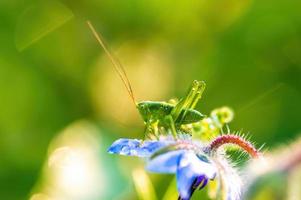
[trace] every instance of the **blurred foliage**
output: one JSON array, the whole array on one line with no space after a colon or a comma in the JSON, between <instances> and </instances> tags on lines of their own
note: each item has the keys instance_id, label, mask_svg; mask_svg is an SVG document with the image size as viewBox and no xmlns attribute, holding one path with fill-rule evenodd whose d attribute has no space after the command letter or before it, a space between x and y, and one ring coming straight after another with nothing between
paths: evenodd
<instances>
[{"instance_id":1,"label":"blurred foliage","mask_svg":"<svg viewBox=\"0 0 301 200\"><path fill-rule=\"evenodd\" d=\"M289 144L283 145L275 149L264 154L264 159L255 160L251 160L245 167L244 171L245 177L246 182L244 195L242 199L252 200L263 199L280 199L278 200L286 199L291 200L296 199L300 199L300 183L301 179L300 175L301 163L301 137L295 139Z\"/></svg>"},{"instance_id":2,"label":"blurred foliage","mask_svg":"<svg viewBox=\"0 0 301 200\"><path fill-rule=\"evenodd\" d=\"M55 1L49 2L42 2L27 9L24 12L20 17L19 21L17 24L15 33L16 43L17 49L21 51L40 39L73 17L73 15L70 10L60 3Z\"/></svg>"},{"instance_id":3,"label":"blurred foliage","mask_svg":"<svg viewBox=\"0 0 301 200\"><path fill-rule=\"evenodd\" d=\"M130 172L136 168L131 161L105 154L105 149L116 137L142 137L143 124L125 92L121 82L97 45L85 23L85 19L90 19L105 37L107 42L125 65L137 97L141 100L167 100L174 97L181 97L192 79L205 80L208 86L198 107L202 112L207 114L214 108L226 105L234 109L236 116L230 130L243 130L250 133L254 141L259 144L265 143L269 148L283 142L288 141L300 132L301 72L301 2L297 0L261 1L256 0L170 1L149 0L108 1L82 1L63 0L59 1L43 0L0 0L0 152L0 197L7 200L28 199L35 192L40 192L45 190L35 190L43 181L44 167L48 159L48 150L54 139L62 134L62 130L79 119L86 119L94 126L101 143L102 151L97 154L101 163L100 173L107 174L110 169L115 169L116 173L109 173L113 182L101 181L107 188L102 195L114 199L137 199ZM170 178L151 175L159 200L165 194ZM46 199L45 194L38 194L31 199ZM115 192L116 183L123 183L124 187ZM33 13L25 13L34 8Z\"/></svg>"}]
</instances>

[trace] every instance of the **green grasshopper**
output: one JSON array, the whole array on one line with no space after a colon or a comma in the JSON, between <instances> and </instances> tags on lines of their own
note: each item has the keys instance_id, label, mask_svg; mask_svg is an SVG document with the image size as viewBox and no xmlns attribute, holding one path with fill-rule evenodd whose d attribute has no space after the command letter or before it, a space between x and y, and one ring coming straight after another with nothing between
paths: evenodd
<instances>
[{"instance_id":1,"label":"green grasshopper","mask_svg":"<svg viewBox=\"0 0 301 200\"><path fill-rule=\"evenodd\" d=\"M186 96L179 101L175 105L169 103L157 101L146 101L136 102L132 88L125 71L123 67L119 61L109 50L106 45L101 38L92 25L88 20L87 23L93 34L96 39L101 46L104 50L112 63L115 69L123 82L126 89L139 112L145 124L145 138L150 138L154 136L158 138L162 130L171 132L174 138L177 138L177 132L183 130L182 126L192 124L200 121L206 117L198 111L194 109L196 105L200 99L205 88L205 81L193 81L192 85L189 90Z\"/></svg>"}]
</instances>

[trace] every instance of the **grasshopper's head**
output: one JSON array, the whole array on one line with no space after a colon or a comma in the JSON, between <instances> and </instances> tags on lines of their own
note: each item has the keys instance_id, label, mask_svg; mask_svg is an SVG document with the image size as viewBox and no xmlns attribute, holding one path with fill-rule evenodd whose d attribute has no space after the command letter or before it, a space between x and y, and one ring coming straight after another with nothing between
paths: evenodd
<instances>
[{"instance_id":1,"label":"grasshopper's head","mask_svg":"<svg viewBox=\"0 0 301 200\"><path fill-rule=\"evenodd\" d=\"M152 114L151 109L150 103L146 101L143 101L138 103L137 102L136 106L141 116L145 122L149 120L150 119Z\"/></svg>"}]
</instances>

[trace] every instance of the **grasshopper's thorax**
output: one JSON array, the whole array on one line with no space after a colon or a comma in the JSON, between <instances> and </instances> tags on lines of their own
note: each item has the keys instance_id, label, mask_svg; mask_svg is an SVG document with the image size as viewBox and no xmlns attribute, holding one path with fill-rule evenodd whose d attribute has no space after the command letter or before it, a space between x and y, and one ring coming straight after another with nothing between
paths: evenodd
<instances>
[{"instance_id":1,"label":"grasshopper's thorax","mask_svg":"<svg viewBox=\"0 0 301 200\"><path fill-rule=\"evenodd\" d=\"M170 114L172 109L173 109L173 105L164 102L154 101L143 101L138 103L137 104L137 108L144 121L145 122L149 122L150 120L155 121L161 121L165 118L164 117Z\"/></svg>"}]
</instances>

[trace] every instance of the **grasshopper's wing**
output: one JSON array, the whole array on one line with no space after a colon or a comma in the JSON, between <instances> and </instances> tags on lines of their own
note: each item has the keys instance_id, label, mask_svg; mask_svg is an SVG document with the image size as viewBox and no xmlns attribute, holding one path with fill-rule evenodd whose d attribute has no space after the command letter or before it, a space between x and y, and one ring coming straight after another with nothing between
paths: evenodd
<instances>
[{"instance_id":1,"label":"grasshopper's wing","mask_svg":"<svg viewBox=\"0 0 301 200\"><path fill-rule=\"evenodd\" d=\"M102 47L112 63L116 71L120 77L124 84L130 96L134 103L135 105L136 103L133 91L130 83L127 76L124 68L121 63L114 55L109 49L102 38L100 34L98 34L93 26L90 21L87 21L87 23L93 34L96 39L101 46Z\"/></svg>"},{"instance_id":2,"label":"grasshopper's wing","mask_svg":"<svg viewBox=\"0 0 301 200\"><path fill-rule=\"evenodd\" d=\"M193 81L192 85L187 94L183 99L181 99L178 103L173 109L171 113L172 116L175 122L176 121L181 122L184 118L186 114L188 109L192 109L195 108L196 105L198 101L199 101L206 86L205 82L204 81L200 81L194 80L196 81Z\"/></svg>"}]
</instances>

